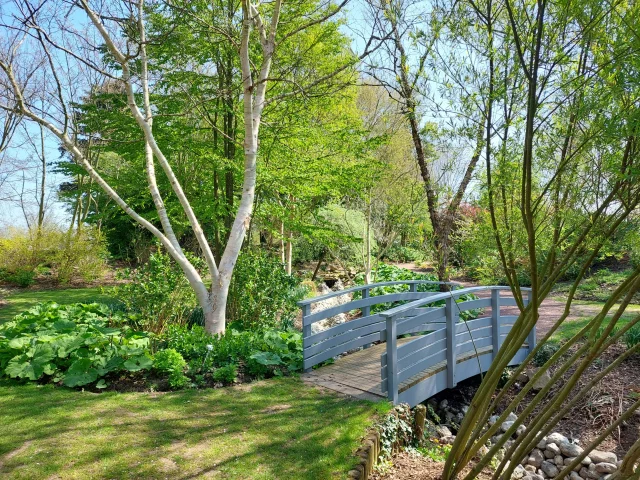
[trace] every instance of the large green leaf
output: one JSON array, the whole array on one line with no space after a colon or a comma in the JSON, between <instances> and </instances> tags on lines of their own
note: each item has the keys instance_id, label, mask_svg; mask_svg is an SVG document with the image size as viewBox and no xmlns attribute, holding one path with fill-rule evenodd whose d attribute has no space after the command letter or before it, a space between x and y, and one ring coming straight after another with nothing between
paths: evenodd
<instances>
[{"instance_id":1,"label":"large green leaf","mask_svg":"<svg viewBox=\"0 0 640 480\"><path fill-rule=\"evenodd\" d=\"M73 387L85 385L94 382L98 377L98 370L92 367L92 361L87 358L81 358L83 359L76 360L69 368L63 380L64 384L69 387Z\"/></svg>"},{"instance_id":2,"label":"large green leaf","mask_svg":"<svg viewBox=\"0 0 640 480\"><path fill-rule=\"evenodd\" d=\"M250 358L263 365L282 365L282 360L279 355L272 352L258 352L253 354Z\"/></svg>"},{"instance_id":3,"label":"large green leaf","mask_svg":"<svg viewBox=\"0 0 640 480\"><path fill-rule=\"evenodd\" d=\"M15 357L11 359L4 372L11 377L16 378L26 378L32 380L37 380L44 374L50 375L54 373L55 367L49 363L55 356L54 352L50 345L46 344L38 344L26 353Z\"/></svg>"},{"instance_id":4,"label":"large green leaf","mask_svg":"<svg viewBox=\"0 0 640 480\"><path fill-rule=\"evenodd\" d=\"M147 355L138 355L140 356L135 356L125 361L123 365L126 370L133 372L150 368L153 363L152 359Z\"/></svg>"}]
</instances>

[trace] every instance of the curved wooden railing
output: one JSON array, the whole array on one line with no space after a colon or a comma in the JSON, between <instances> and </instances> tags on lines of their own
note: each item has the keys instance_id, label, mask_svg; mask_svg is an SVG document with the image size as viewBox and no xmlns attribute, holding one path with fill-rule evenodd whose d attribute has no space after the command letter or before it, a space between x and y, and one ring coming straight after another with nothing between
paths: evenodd
<instances>
[{"instance_id":1,"label":"curved wooden railing","mask_svg":"<svg viewBox=\"0 0 640 480\"><path fill-rule=\"evenodd\" d=\"M372 284L329 294L300 302L303 312L303 326L304 368L308 369L324 360L377 341L386 342L386 352L380 356L381 391L394 403L408 403L412 406L447 388L452 388L460 381L486 371L517 318L511 315L502 315L501 308L517 305L508 286L495 286L463 288L447 292L417 292L417 285L413 284L410 291L370 297L364 295L364 290L400 282L393 282L385 284ZM357 308L363 308L362 317L313 334L310 327L313 323ZM318 312L311 313L311 304L341 294L351 293L363 289L363 298ZM519 364L536 344L535 326L510 364ZM369 316L367 309L376 304L408 300L406 304ZM482 317L460 322L460 312L484 308ZM490 290L491 297L457 302L461 295L478 293ZM399 342L397 337L415 334ZM434 303L443 301L445 305L433 307ZM507 291L509 296L501 296L500 291ZM522 288L526 293L530 296L530 289Z\"/></svg>"},{"instance_id":2,"label":"curved wooden railing","mask_svg":"<svg viewBox=\"0 0 640 480\"><path fill-rule=\"evenodd\" d=\"M440 282L420 280L408 280L376 283L358 286L307 299L298 303L302 310L304 365L305 371L326 360L360 347L366 346L374 342L382 340L381 332L385 329L383 318L378 314L370 315L371 307L380 304L424 299L439 293L434 291L418 292L418 285L448 285L452 288L460 288L460 284L456 282ZM361 317L317 333L312 333L312 325L316 323L342 313L347 313L356 310L361 310ZM314 304L332 298L356 293L361 291L361 298L336 306L312 313ZM374 296L370 296L371 291L376 288L397 285L408 285L409 291Z\"/></svg>"}]
</instances>

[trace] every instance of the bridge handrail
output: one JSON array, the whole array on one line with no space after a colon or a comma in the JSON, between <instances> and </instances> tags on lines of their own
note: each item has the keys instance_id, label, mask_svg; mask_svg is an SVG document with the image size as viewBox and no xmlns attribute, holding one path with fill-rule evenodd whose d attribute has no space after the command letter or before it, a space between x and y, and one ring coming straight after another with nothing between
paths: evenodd
<instances>
[{"instance_id":1,"label":"bridge handrail","mask_svg":"<svg viewBox=\"0 0 640 480\"><path fill-rule=\"evenodd\" d=\"M358 291L374 289L375 288L395 285L430 284L439 285L443 284L458 287L462 286L462 284L455 282L443 282L423 280L402 280L400 281L395 281L367 284L356 286L322 295L299 301L298 304L301 307L331 298L344 295L349 293L353 293Z\"/></svg>"},{"instance_id":2,"label":"bridge handrail","mask_svg":"<svg viewBox=\"0 0 640 480\"><path fill-rule=\"evenodd\" d=\"M390 309L380 313L380 316L386 319L390 318L394 319L401 316L407 311L429 304L448 299L452 297L455 298L465 294L472 294L481 291L506 290L510 291L510 287L506 286L478 286L476 287L469 287L448 292L437 293L426 298L413 301ZM521 287L521 291L530 292L531 288L525 287Z\"/></svg>"}]
</instances>

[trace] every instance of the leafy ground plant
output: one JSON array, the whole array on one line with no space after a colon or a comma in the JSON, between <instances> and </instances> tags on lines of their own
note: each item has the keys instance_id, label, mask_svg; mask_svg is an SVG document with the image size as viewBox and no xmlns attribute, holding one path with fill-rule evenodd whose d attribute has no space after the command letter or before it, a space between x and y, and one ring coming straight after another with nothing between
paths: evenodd
<instances>
[{"instance_id":1,"label":"leafy ground plant","mask_svg":"<svg viewBox=\"0 0 640 480\"><path fill-rule=\"evenodd\" d=\"M69 387L84 386L95 383L99 389L107 386L103 378L109 373L123 370L134 372L150 368L153 362L148 352L149 338L146 333L134 331L124 324L116 328L112 327L112 312L103 304L75 304L63 306L55 303L45 303L36 306L0 326L0 376L35 381L47 381L60 382Z\"/></svg>"}]
</instances>

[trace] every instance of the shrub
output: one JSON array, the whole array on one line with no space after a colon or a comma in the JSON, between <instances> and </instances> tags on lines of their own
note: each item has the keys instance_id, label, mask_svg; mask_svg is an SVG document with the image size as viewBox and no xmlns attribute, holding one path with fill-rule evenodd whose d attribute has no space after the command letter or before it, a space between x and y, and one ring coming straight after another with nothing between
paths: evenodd
<instances>
[{"instance_id":1,"label":"shrub","mask_svg":"<svg viewBox=\"0 0 640 480\"><path fill-rule=\"evenodd\" d=\"M637 324L626 332L624 335L624 340L626 345L628 349L630 349L640 343L640 324Z\"/></svg>"},{"instance_id":2,"label":"shrub","mask_svg":"<svg viewBox=\"0 0 640 480\"><path fill-rule=\"evenodd\" d=\"M184 388L189 385L191 381L183 372L179 371L174 371L169 374L168 381L169 386L173 389L180 389Z\"/></svg>"},{"instance_id":3,"label":"shrub","mask_svg":"<svg viewBox=\"0 0 640 480\"><path fill-rule=\"evenodd\" d=\"M196 299L194 293L181 269L169 255L162 252L156 252L150 256L149 261L136 269L126 269L118 276L128 282L113 289L111 295L119 299L128 311L138 315L137 328L157 333L162 332L169 323L183 324L189 319L196 305ZM188 255L190 260L197 266L201 266L203 261Z\"/></svg>"},{"instance_id":4,"label":"shrub","mask_svg":"<svg viewBox=\"0 0 640 480\"><path fill-rule=\"evenodd\" d=\"M163 373L178 372L182 373L184 370L187 364L181 354L174 349L170 348L169 349L161 350L154 355L153 362L153 368Z\"/></svg>"},{"instance_id":5,"label":"shrub","mask_svg":"<svg viewBox=\"0 0 640 480\"><path fill-rule=\"evenodd\" d=\"M35 280L39 270L46 269L49 273L49 278L58 283L67 283L76 278L80 278L86 281L94 280L102 275L106 267L107 254L104 241L97 229L86 227L70 233L56 226L45 226L40 229L21 230L13 229L4 237L0 239L0 269L3 273L0 279L22 287L30 286Z\"/></svg>"},{"instance_id":6,"label":"shrub","mask_svg":"<svg viewBox=\"0 0 640 480\"><path fill-rule=\"evenodd\" d=\"M126 326L115 328L110 326L112 314L106 306L97 304L75 304L63 306L51 302L38 305L0 326L0 376L30 380L62 381L66 386L73 387L92 384L109 373L124 370L134 372L151 367L152 361L148 352L149 338L145 333L137 332ZM103 380L100 386L106 386Z\"/></svg>"},{"instance_id":7,"label":"shrub","mask_svg":"<svg viewBox=\"0 0 640 480\"><path fill-rule=\"evenodd\" d=\"M560 347L556 344L552 343L544 343L536 353L533 362L535 366L541 367L558 351Z\"/></svg>"},{"instance_id":8,"label":"shrub","mask_svg":"<svg viewBox=\"0 0 640 480\"><path fill-rule=\"evenodd\" d=\"M229 328L222 336L211 337L202 327L195 325L190 328L183 326L170 326L162 336L162 342L165 348L174 349L184 357L189 366L188 375L192 377L232 364L243 365L245 375L256 378L272 375L279 375L302 370L302 338L298 331L269 329L261 331L237 331Z\"/></svg>"},{"instance_id":9,"label":"shrub","mask_svg":"<svg viewBox=\"0 0 640 480\"><path fill-rule=\"evenodd\" d=\"M297 302L304 297L306 289L296 277L287 274L279 260L261 252L248 252L241 254L234 269L233 276L229 291L227 309L227 315L230 321L234 323L235 327L244 330L268 327L274 327L278 325L290 326L298 310Z\"/></svg>"},{"instance_id":10,"label":"shrub","mask_svg":"<svg viewBox=\"0 0 640 480\"><path fill-rule=\"evenodd\" d=\"M237 365L232 363L225 366L215 369L213 373L213 379L218 382L221 382L225 384L229 384L233 383L236 379L237 375Z\"/></svg>"},{"instance_id":11,"label":"shrub","mask_svg":"<svg viewBox=\"0 0 640 480\"><path fill-rule=\"evenodd\" d=\"M437 282L437 276L429 273L417 273L410 270L392 265L384 264L379 264L374 273L375 282L386 282L410 280L423 280ZM370 297L394 293L407 292L410 288L408 284L399 284L373 288L370 292ZM387 310L405 302L392 302L390 303L384 303L371 306L371 312L372 314ZM419 284L416 289L420 292L439 292L440 288L438 284ZM481 313L480 309L464 311L460 313L460 319L465 320L475 318ZM461 302L478 298L475 295L465 294L459 297L456 301ZM364 274L358 274L355 278L356 285L365 285L365 279ZM361 298L361 292L355 292L353 298L355 300ZM444 305L444 301L433 302L433 306L439 306Z\"/></svg>"},{"instance_id":12,"label":"shrub","mask_svg":"<svg viewBox=\"0 0 640 480\"><path fill-rule=\"evenodd\" d=\"M419 249L408 246L403 246L395 243L386 250L383 256L384 259L393 262L420 262L426 259L425 252Z\"/></svg>"}]
</instances>

